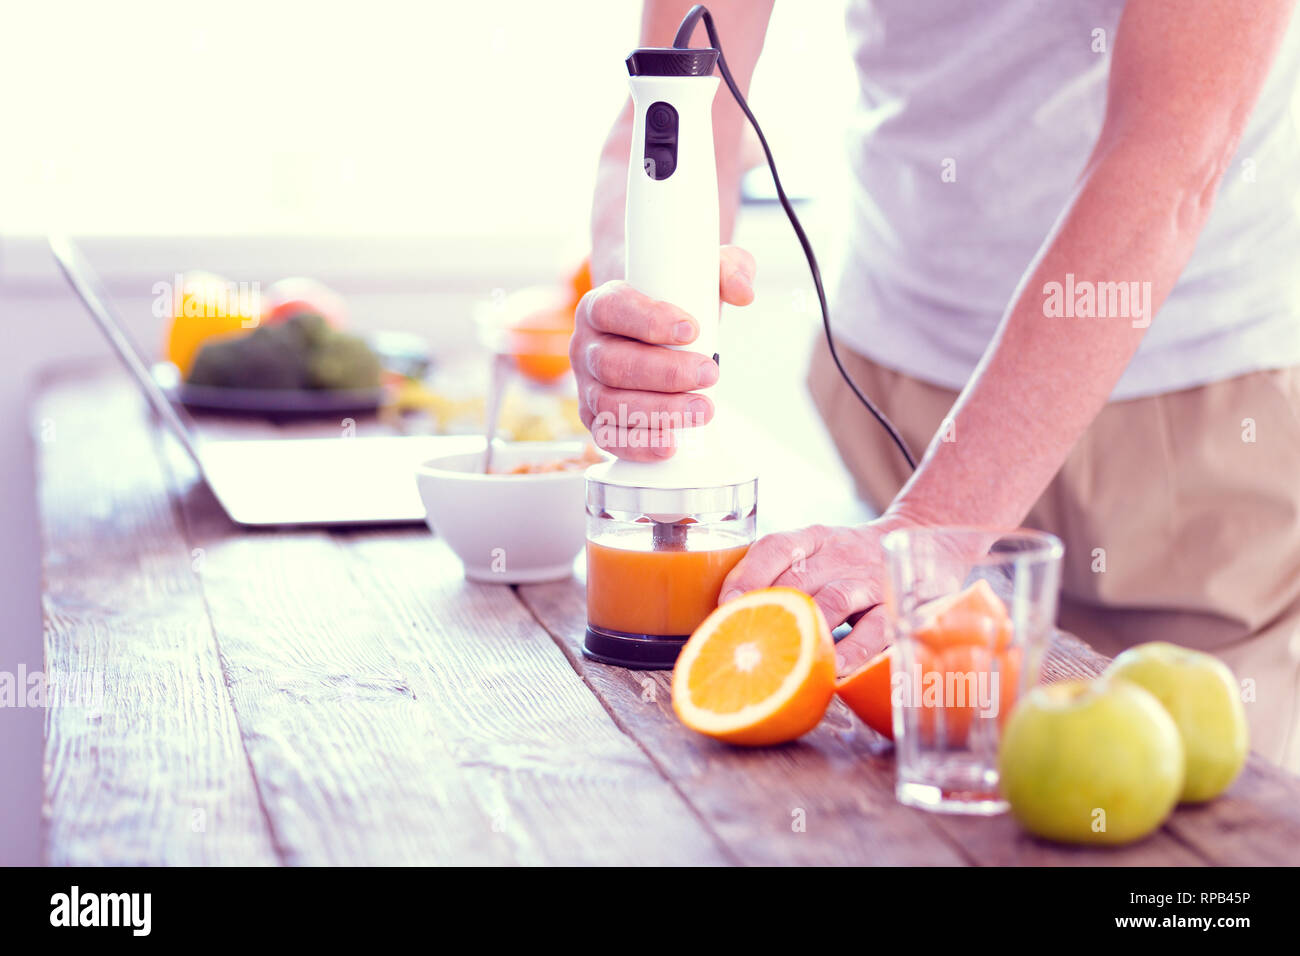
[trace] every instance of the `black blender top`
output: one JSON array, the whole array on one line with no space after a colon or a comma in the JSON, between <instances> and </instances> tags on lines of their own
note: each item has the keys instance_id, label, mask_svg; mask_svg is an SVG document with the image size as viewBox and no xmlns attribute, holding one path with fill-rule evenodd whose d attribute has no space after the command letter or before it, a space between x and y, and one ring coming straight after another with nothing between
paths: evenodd
<instances>
[{"instance_id":1,"label":"black blender top","mask_svg":"<svg viewBox=\"0 0 1300 956\"><path fill-rule=\"evenodd\" d=\"M638 48L627 57L626 64L630 76L707 76L712 74L721 54L711 16L703 5L696 4L688 11L678 28L670 48ZM700 48L690 48L690 39L700 19L704 19L711 46Z\"/></svg>"},{"instance_id":2,"label":"black blender top","mask_svg":"<svg viewBox=\"0 0 1300 956\"><path fill-rule=\"evenodd\" d=\"M713 73L719 54L718 50L710 48L640 48L633 51L626 59L629 76L707 76Z\"/></svg>"}]
</instances>

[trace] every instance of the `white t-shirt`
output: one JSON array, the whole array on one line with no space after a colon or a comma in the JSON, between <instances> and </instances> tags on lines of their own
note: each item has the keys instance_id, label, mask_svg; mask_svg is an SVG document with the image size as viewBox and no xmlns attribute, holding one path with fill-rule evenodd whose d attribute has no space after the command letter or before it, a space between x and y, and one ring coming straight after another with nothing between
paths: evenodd
<instances>
[{"instance_id":1,"label":"white t-shirt","mask_svg":"<svg viewBox=\"0 0 1300 956\"><path fill-rule=\"evenodd\" d=\"M842 341L881 364L935 384L960 389L974 370L1026 269L1065 205L1102 127L1111 48L1124 2L1115 0L850 0L847 23L861 86L860 105L849 135L855 194L849 238L836 287L832 316ZM1192 256L1113 393L1112 400L1168 392L1259 370L1300 364L1300 142L1292 109L1300 75L1300 20L1295 16Z\"/></svg>"}]
</instances>

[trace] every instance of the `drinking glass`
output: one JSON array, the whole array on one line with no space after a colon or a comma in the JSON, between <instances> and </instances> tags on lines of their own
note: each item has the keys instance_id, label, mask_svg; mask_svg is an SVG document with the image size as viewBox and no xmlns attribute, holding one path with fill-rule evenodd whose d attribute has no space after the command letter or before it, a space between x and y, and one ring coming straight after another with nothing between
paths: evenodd
<instances>
[{"instance_id":1,"label":"drinking glass","mask_svg":"<svg viewBox=\"0 0 1300 956\"><path fill-rule=\"evenodd\" d=\"M1039 680L1043 658L1054 632L1063 548L1057 537L1039 531L950 528L898 529L883 538L888 583L886 601L893 641L891 694L897 766L896 795L900 803L939 812L990 815L1005 811L1007 805L998 791L997 754L1000 733L1016 701Z\"/></svg>"}]
</instances>

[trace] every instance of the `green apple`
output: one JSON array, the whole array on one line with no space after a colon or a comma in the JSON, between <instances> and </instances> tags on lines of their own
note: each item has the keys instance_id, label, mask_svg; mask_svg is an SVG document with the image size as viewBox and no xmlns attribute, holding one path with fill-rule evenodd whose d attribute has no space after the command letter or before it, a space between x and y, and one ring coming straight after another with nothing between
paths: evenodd
<instances>
[{"instance_id":1,"label":"green apple","mask_svg":"<svg viewBox=\"0 0 1300 956\"><path fill-rule=\"evenodd\" d=\"M1248 725L1237 682L1227 665L1210 654L1164 642L1152 642L1133 647L1120 654L1106 671L1110 677L1136 683L1155 695L1169 712L1182 735L1186 760L1186 777L1180 800L1191 803L1203 802L1218 796L1232 784L1244 765L1249 747Z\"/></svg>"},{"instance_id":2,"label":"green apple","mask_svg":"<svg viewBox=\"0 0 1300 956\"><path fill-rule=\"evenodd\" d=\"M1183 785L1184 759L1178 728L1156 697L1133 683L1104 680L1065 681L1034 689L1015 707L1004 731L999 750L1000 787L1014 817L1031 833L1054 840L1075 843L1120 844L1143 838L1164 821L1176 803Z\"/></svg>"}]
</instances>

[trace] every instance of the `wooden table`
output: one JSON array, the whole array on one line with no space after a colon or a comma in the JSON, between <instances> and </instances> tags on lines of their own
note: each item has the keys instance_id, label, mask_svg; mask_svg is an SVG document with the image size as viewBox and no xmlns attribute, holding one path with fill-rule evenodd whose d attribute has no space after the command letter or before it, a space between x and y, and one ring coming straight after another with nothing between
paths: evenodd
<instances>
[{"instance_id":1,"label":"wooden table","mask_svg":"<svg viewBox=\"0 0 1300 956\"><path fill-rule=\"evenodd\" d=\"M1300 783L1254 757L1230 794L1207 807L1178 810L1162 829L1139 845L1110 850L1059 847L1027 837L1009 818L979 819L935 815L902 807L894 801L892 749L836 702L819 728L795 744L762 750L732 749L687 732L671 713L668 673L631 672L586 661L579 652L585 602L579 580L520 587L468 583L445 545L422 528L376 531L244 531L229 522L187 461L163 440L131 384L113 369L58 371L41 380L32 410L44 552L45 651L49 687L44 800L47 860L55 864L1067 864L1289 864L1300 842ZM1046 664L1049 678L1094 674L1106 663L1082 643L1062 635ZM825 521L826 496L782 494L765 485L764 506L789 498L813 499ZM210 421L221 430L265 427Z\"/></svg>"}]
</instances>

